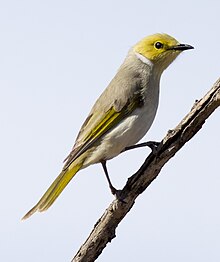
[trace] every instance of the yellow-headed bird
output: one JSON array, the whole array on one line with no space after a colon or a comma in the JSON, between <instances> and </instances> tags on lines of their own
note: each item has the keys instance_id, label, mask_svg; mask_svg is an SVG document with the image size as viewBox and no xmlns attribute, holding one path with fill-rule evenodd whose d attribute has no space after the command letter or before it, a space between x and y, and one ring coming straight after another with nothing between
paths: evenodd
<instances>
[{"instance_id":1,"label":"yellow-headed bird","mask_svg":"<svg viewBox=\"0 0 220 262\"><path fill-rule=\"evenodd\" d=\"M106 161L116 156L129 147L137 143L148 131L155 117L159 100L159 86L161 74L174 60L182 51L192 49L192 46L185 44L181 44L174 38L166 34L154 34L143 39L131 48L123 63L110 83L95 103L80 130L72 150L66 159L65 164L61 172L39 201L23 218L24 220L37 211L41 212L47 210L53 203L73 177L78 171L92 164L101 163L104 169L112 193L116 195L117 191L111 184L106 167Z\"/></svg>"}]
</instances>

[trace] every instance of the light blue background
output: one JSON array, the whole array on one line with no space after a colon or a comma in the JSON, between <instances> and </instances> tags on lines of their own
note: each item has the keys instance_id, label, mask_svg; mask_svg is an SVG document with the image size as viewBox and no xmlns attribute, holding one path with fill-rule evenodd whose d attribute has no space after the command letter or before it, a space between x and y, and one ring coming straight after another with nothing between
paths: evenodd
<instances>
[{"instance_id":1,"label":"light blue background","mask_svg":"<svg viewBox=\"0 0 220 262\"><path fill-rule=\"evenodd\" d=\"M113 199L108 187L100 165L95 165L80 172L73 180L50 210L45 213L35 215L25 222L20 221L21 217L34 205L57 175L62 167L62 161L69 152L81 125L94 102L109 82L122 62L129 48L143 37L156 32L165 32L174 36L181 42L193 45L196 49L184 52L164 73L161 82L160 104L156 120L144 140L161 140L168 130L175 127L192 106L195 100L201 98L210 88L220 75L220 66L219 1L178 1L174 0L160 1L100 1L96 0L90 1L17 1L9 0L0 2L0 115L1 122L0 135L1 179L0 202L1 209L0 224L0 261L42 262L47 261L57 262L70 260L87 237L95 223ZM220 113L218 109L208 120L202 129L162 170L161 174L137 200L133 208L117 229L117 237L109 244L97 261L149 261L153 262L220 261L220 220L219 201L220 197L219 154ZM136 171L151 150L141 149L126 153L107 163L115 187L122 188L128 177Z\"/></svg>"}]
</instances>

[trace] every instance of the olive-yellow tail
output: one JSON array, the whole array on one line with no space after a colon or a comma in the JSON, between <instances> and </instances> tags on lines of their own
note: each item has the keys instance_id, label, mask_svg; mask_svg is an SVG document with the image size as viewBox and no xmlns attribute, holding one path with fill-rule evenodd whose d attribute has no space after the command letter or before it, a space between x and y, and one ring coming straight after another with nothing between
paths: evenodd
<instances>
[{"instance_id":1,"label":"olive-yellow tail","mask_svg":"<svg viewBox=\"0 0 220 262\"><path fill-rule=\"evenodd\" d=\"M28 210L27 214L21 219L24 220L28 218L37 211L41 212L45 211L50 207L70 181L73 177L79 170L82 166L82 162L73 166L71 165L65 170L61 171L61 172L48 189L36 205L29 211Z\"/></svg>"}]
</instances>

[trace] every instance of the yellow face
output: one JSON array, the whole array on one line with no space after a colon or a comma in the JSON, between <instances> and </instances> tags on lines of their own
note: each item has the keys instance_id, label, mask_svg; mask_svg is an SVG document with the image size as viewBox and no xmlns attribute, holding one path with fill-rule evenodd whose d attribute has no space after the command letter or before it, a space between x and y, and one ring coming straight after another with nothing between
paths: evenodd
<instances>
[{"instance_id":1,"label":"yellow face","mask_svg":"<svg viewBox=\"0 0 220 262\"><path fill-rule=\"evenodd\" d=\"M145 57L151 61L155 64L160 64L164 68L168 66L181 52L188 49L192 49L193 47L189 45L181 44L174 38L166 34L154 34L143 39L134 46L134 51L140 54Z\"/></svg>"}]
</instances>

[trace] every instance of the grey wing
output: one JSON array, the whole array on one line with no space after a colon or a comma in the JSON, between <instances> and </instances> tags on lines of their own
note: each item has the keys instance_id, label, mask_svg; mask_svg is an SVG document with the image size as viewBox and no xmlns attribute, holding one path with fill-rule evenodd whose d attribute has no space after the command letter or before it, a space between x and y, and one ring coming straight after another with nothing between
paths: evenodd
<instances>
[{"instance_id":1,"label":"grey wing","mask_svg":"<svg viewBox=\"0 0 220 262\"><path fill-rule=\"evenodd\" d=\"M108 110L113 107L115 111L120 112L121 110L132 97L136 94L141 93L141 81L139 75L135 71L129 70L126 68L121 67L116 75L98 99L92 108L88 116L82 126L79 132L72 150L65 160L64 159L65 164L64 168L69 166L69 165L76 157L85 143L85 139L90 132L98 125L105 115Z\"/></svg>"}]
</instances>

